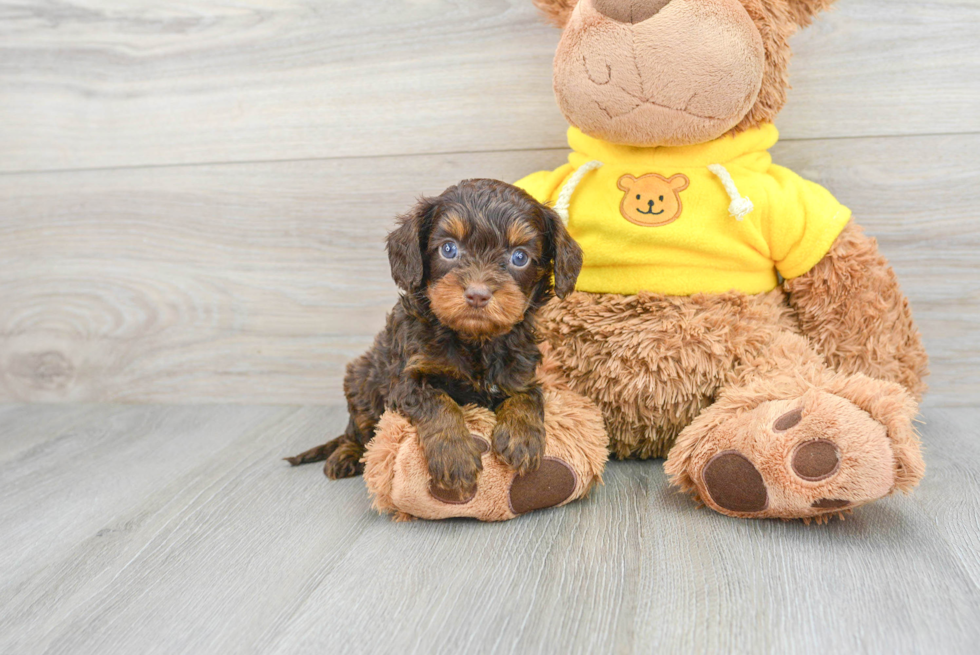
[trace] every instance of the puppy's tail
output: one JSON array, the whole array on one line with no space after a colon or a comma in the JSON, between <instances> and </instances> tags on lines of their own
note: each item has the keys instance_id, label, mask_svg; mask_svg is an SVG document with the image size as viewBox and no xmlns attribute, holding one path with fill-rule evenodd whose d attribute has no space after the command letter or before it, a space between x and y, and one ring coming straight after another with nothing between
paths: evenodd
<instances>
[{"instance_id":1,"label":"puppy's tail","mask_svg":"<svg viewBox=\"0 0 980 655\"><path fill-rule=\"evenodd\" d=\"M293 466L325 460L338 448L341 437L303 452L295 456L282 458Z\"/></svg>"}]
</instances>

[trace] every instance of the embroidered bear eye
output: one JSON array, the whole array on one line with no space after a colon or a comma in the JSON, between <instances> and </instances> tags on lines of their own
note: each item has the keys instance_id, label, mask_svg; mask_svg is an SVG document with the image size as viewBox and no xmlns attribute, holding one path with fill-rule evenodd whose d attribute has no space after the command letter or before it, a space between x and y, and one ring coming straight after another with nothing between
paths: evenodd
<instances>
[{"instance_id":1,"label":"embroidered bear eye","mask_svg":"<svg viewBox=\"0 0 980 655\"><path fill-rule=\"evenodd\" d=\"M641 199L641 195L639 194L637 194L636 199L639 200Z\"/></svg>"},{"instance_id":2,"label":"embroidered bear eye","mask_svg":"<svg viewBox=\"0 0 980 655\"><path fill-rule=\"evenodd\" d=\"M664 196L662 194L660 197L659 195L659 200L662 202L664 200Z\"/></svg>"},{"instance_id":3,"label":"embroidered bear eye","mask_svg":"<svg viewBox=\"0 0 980 655\"><path fill-rule=\"evenodd\" d=\"M455 259L458 255L458 247L456 243L452 241L448 241L440 247L440 252L442 256L446 259L450 260Z\"/></svg>"},{"instance_id":4,"label":"embroidered bear eye","mask_svg":"<svg viewBox=\"0 0 980 655\"><path fill-rule=\"evenodd\" d=\"M525 251L521 249L517 249L512 253L511 260L512 265L519 268L526 266L529 261L529 256Z\"/></svg>"}]
</instances>

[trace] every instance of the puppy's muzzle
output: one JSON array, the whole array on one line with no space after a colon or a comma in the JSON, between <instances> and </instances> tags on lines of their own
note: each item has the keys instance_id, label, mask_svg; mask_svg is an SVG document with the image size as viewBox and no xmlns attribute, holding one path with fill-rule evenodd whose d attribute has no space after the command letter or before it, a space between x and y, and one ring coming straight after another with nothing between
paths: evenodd
<instances>
[{"instance_id":1,"label":"puppy's muzzle","mask_svg":"<svg viewBox=\"0 0 980 655\"><path fill-rule=\"evenodd\" d=\"M477 309L481 309L487 306L492 299L493 295L489 288L485 285L481 284L470 284L464 292L464 298L469 306Z\"/></svg>"}]
</instances>

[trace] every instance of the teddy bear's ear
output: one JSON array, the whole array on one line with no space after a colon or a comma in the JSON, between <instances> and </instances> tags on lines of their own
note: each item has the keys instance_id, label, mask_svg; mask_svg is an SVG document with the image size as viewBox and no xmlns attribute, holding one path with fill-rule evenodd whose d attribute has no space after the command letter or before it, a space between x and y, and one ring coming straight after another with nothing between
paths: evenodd
<instances>
[{"instance_id":1,"label":"teddy bear's ear","mask_svg":"<svg viewBox=\"0 0 980 655\"><path fill-rule=\"evenodd\" d=\"M792 19L801 27L809 25L816 14L829 8L836 0L787 0Z\"/></svg>"},{"instance_id":2,"label":"teddy bear's ear","mask_svg":"<svg viewBox=\"0 0 980 655\"><path fill-rule=\"evenodd\" d=\"M626 174L619 178L617 185L621 191L628 192L636 182L636 178L632 175Z\"/></svg>"},{"instance_id":3,"label":"teddy bear's ear","mask_svg":"<svg viewBox=\"0 0 980 655\"><path fill-rule=\"evenodd\" d=\"M542 12L549 22L560 28L564 28L568 21L578 1L579 0L533 0L535 6Z\"/></svg>"}]
</instances>

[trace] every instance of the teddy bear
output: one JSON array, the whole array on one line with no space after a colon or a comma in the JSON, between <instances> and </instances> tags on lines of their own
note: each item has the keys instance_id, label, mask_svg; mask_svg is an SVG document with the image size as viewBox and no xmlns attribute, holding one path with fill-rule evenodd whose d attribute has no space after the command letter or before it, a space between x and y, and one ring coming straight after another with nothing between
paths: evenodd
<instances>
[{"instance_id":1,"label":"teddy bear","mask_svg":"<svg viewBox=\"0 0 980 655\"><path fill-rule=\"evenodd\" d=\"M562 32L554 62L554 93L568 124L569 162L556 170L535 172L516 183L541 202L553 204L584 251L584 265L574 292L548 304L541 319L548 364L573 390L593 400L603 413L611 454L618 458L664 458L669 481L708 507L731 517L825 520L899 490L907 492L923 477L924 465L913 422L924 387L928 359L899 283L877 246L829 191L774 163L768 151L779 139L773 121L786 100L789 38L834 0L533 0Z\"/></svg>"}]
</instances>

